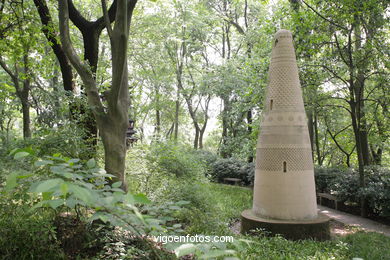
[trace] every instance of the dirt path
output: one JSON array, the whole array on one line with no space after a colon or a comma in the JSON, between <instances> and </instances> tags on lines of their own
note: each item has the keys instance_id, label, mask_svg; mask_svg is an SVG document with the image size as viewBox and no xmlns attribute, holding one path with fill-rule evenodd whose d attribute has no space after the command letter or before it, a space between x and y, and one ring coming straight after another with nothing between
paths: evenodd
<instances>
[{"instance_id":1,"label":"dirt path","mask_svg":"<svg viewBox=\"0 0 390 260\"><path fill-rule=\"evenodd\" d=\"M371 231L381 233L385 235L390 237L390 226L385 225L369 219L353 215L322 206L318 205L319 212L320 212L328 216L335 221L343 223L344 225L361 228L362 229L366 231Z\"/></svg>"}]
</instances>

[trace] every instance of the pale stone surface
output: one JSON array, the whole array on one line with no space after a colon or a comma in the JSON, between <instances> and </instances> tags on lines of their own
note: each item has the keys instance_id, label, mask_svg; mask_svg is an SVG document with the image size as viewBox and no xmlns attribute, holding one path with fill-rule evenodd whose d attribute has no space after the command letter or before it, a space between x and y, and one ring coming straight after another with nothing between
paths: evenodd
<instances>
[{"instance_id":1,"label":"pale stone surface","mask_svg":"<svg viewBox=\"0 0 390 260\"><path fill-rule=\"evenodd\" d=\"M275 35L269 72L269 82L266 92L265 112L262 119L260 133L257 146L255 182L254 186L253 213L257 216L263 218L285 220L308 220L317 218L317 211L313 165L311 151L311 147L298 72L291 32L284 30L279 30Z\"/></svg>"}]
</instances>

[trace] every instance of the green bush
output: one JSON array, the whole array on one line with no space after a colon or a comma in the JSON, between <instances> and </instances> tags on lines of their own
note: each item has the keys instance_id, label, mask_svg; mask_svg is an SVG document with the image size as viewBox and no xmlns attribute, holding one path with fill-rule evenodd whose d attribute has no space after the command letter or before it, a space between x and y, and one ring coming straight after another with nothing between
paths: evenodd
<instances>
[{"instance_id":1,"label":"green bush","mask_svg":"<svg viewBox=\"0 0 390 260\"><path fill-rule=\"evenodd\" d=\"M209 171L209 175L212 180L218 182L223 182L224 178L238 178L243 180L244 184L249 185L253 184L255 168L253 163L249 163L243 162L234 158L222 158L217 160L212 164L211 171Z\"/></svg>"},{"instance_id":2,"label":"green bush","mask_svg":"<svg viewBox=\"0 0 390 260\"><path fill-rule=\"evenodd\" d=\"M376 215L386 216L390 216L390 171L388 168L376 166L365 167L366 188L362 188L360 187L358 170L351 168L344 171L336 168L324 168L316 169L315 179L316 177L317 192L327 192L336 195L339 199L348 203L358 205L361 197L363 196L367 199L370 211Z\"/></svg>"},{"instance_id":3,"label":"green bush","mask_svg":"<svg viewBox=\"0 0 390 260\"><path fill-rule=\"evenodd\" d=\"M376 166L372 166L365 169L365 173L368 179L367 187L361 191L368 200L369 206L375 214L390 217L390 169L383 167Z\"/></svg>"},{"instance_id":4,"label":"green bush","mask_svg":"<svg viewBox=\"0 0 390 260\"><path fill-rule=\"evenodd\" d=\"M332 168L324 167L316 167L314 170L315 177L316 191L318 192L327 193L331 193L331 187L335 182L338 177L343 175L344 171L340 168L330 167Z\"/></svg>"},{"instance_id":5,"label":"green bush","mask_svg":"<svg viewBox=\"0 0 390 260\"><path fill-rule=\"evenodd\" d=\"M200 176L203 175L204 169L204 165L200 158L195 156L192 149L183 145L167 142L169 143L156 143L151 146L149 154L147 156L147 160L150 161L149 167L151 171L157 171L161 172L178 177Z\"/></svg>"},{"instance_id":6,"label":"green bush","mask_svg":"<svg viewBox=\"0 0 390 260\"><path fill-rule=\"evenodd\" d=\"M212 152L204 150L193 150L192 153L203 165L205 169L205 174L209 173L212 168L213 163L219 159L218 155Z\"/></svg>"},{"instance_id":7,"label":"green bush","mask_svg":"<svg viewBox=\"0 0 390 260\"><path fill-rule=\"evenodd\" d=\"M85 156L92 153L92 152L85 142L84 138L84 134L82 130L77 126L73 124L68 124L66 125L59 126L53 130L54 129L41 129L34 132L34 136L26 140L22 139L18 140L14 142L9 145L7 153L9 153L11 149L16 149L22 147L30 147L35 154L35 155L43 157L44 155L60 153L64 156L74 158L91 158Z\"/></svg>"},{"instance_id":8,"label":"green bush","mask_svg":"<svg viewBox=\"0 0 390 260\"><path fill-rule=\"evenodd\" d=\"M52 217L44 212L40 212L40 214L28 214L29 206L25 204L22 199L17 200L19 193L17 196L9 197L2 193L0 203L0 259L65 259L64 254L57 239L55 227L51 221Z\"/></svg>"}]
</instances>

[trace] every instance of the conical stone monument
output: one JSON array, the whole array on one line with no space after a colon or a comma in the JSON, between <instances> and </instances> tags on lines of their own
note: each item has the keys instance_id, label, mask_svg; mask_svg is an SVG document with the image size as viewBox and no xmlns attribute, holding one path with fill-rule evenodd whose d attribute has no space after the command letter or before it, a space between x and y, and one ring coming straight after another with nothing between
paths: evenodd
<instances>
[{"instance_id":1,"label":"conical stone monument","mask_svg":"<svg viewBox=\"0 0 390 260\"><path fill-rule=\"evenodd\" d=\"M329 218L317 212L314 175L311 147L297 65L291 32L287 30L279 30L274 38L269 71L269 81L266 93L266 100L256 152L256 169L253 200L253 208L246 210L242 213L242 219L241 232L247 232L252 229L263 228L275 234L279 234L291 239L302 239L311 238L322 240L329 238Z\"/></svg>"}]
</instances>

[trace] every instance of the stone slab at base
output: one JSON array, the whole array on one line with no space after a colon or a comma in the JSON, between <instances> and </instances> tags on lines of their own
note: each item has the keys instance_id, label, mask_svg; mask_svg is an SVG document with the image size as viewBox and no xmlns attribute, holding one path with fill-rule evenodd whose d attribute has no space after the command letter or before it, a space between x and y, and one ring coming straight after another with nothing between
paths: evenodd
<instances>
[{"instance_id":1,"label":"stone slab at base","mask_svg":"<svg viewBox=\"0 0 390 260\"><path fill-rule=\"evenodd\" d=\"M251 230L258 228L264 229L274 234L279 234L288 239L295 240L308 239L312 239L321 241L330 239L330 229L329 224L330 218L323 214L319 213L317 218L309 220L284 220L268 219L259 217L254 214L251 209L249 209L242 212L241 217L241 233L247 233Z\"/></svg>"}]
</instances>

